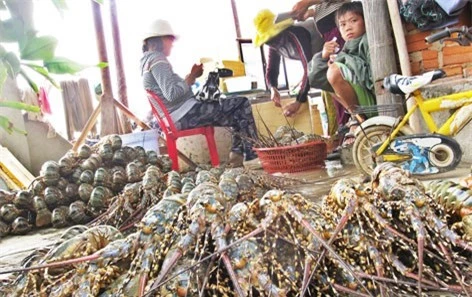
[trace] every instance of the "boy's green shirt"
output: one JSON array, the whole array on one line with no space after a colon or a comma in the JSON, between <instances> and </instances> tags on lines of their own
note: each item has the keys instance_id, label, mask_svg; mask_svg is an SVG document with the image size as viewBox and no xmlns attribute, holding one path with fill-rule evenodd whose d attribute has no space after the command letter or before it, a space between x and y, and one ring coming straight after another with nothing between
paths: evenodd
<instances>
[{"instance_id":1,"label":"boy's green shirt","mask_svg":"<svg viewBox=\"0 0 472 297\"><path fill-rule=\"evenodd\" d=\"M340 67L343 74L344 78L353 84L361 86L373 93L374 89L370 66L370 58L369 47L366 34L363 35L355 39L346 42L343 48L337 55L335 61ZM329 92L333 92L333 90L327 79L326 75L328 68L328 59L323 59L320 52L315 55L309 64L309 80L312 87L324 90Z\"/></svg>"},{"instance_id":2,"label":"boy's green shirt","mask_svg":"<svg viewBox=\"0 0 472 297\"><path fill-rule=\"evenodd\" d=\"M367 35L363 33L363 35L355 39L346 42L341 52L336 56L335 63L343 64L349 69L351 73L347 73L346 69L341 68L344 78L353 84L362 86L372 92L374 91L374 87L372 79L372 75L370 65L370 56Z\"/></svg>"}]
</instances>

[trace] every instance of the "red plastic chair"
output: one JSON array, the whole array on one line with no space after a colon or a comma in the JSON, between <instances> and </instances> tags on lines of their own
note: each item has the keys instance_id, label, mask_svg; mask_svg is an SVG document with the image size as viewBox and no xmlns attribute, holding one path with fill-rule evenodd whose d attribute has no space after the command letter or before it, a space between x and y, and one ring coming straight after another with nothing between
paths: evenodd
<instances>
[{"instance_id":1,"label":"red plastic chair","mask_svg":"<svg viewBox=\"0 0 472 297\"><path fill-rule=\"evenodd\" d=\"M176 143L178 138L195 135L204 135L206 139L209 150L211 162L212 166L216 167L219 166L219 157L214 136L214 126L207 126L183 130L177 130L173 121L167 109L159 96L150 90L147 90L148 98L153 113L157 120L160 127L164 133L167 143L167 147L169 156L172 161L172 169L177 171L179 170L177 145ZM153 102L158 105L162 112L160 113Z\"/></svg>"}]
</instances>

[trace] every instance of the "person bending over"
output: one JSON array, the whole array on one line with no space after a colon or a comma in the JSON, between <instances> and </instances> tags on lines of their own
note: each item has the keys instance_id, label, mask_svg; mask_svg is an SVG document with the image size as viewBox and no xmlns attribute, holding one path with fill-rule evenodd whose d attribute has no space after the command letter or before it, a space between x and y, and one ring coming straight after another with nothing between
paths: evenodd
<instances>
[{"instance_id":1,"label":"person bending over","mask_svg":"<svg viewBox=\"0 0 472 297\"><path fill-rule=\"evenodd\" d=\"M258 139L256 127L250 103L246 97L234 97L218 101L198 101L190 88L203 73L203 64L194 64L186 77L182 78L174 72L172 66L167 58L170 54L176 37L170 25L166 20L158 19L152 23L143 37L143 55L140 62L142 79L144 88L152 91L161 97L178 129L187 129L205 126L212 126L231 127L233 131L231 151L228 164L234 167L243 165L243 161L258 161L257 156L252 147L252 143ZM156 109L159 110L157 103Z\"/></svg>"}]
</instances>

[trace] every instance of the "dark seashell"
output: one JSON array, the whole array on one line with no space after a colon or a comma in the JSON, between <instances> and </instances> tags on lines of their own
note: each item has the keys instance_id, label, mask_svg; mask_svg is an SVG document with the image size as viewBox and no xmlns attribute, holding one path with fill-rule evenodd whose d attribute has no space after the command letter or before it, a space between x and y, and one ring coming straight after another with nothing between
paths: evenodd
<instances>
[{"instance_id":1,"label":"dark seashell","mask_svg":"<svg viewBox=\"0 0 472 297\"><path fill-rule=\"evenodd\" d=\"M98 153L104 162L107 162L112 160L114 152L113 151L111 144L107 143L105 143L101 145Z\"/></svg>"},{"instance_id":2,"label":"dark seashell","mask_svg":"<svg viewBox=\"0 0 472 297\"><path fill-rule=\"evenodd\" d=\"M66 227L66 226L70 225L68 214L69 214L69 207L65 206L61 206L59 207L54 209L51 216L51 222L53 226L53 227L58 228Z\"/></svg>"},{"instance_id":3,"label":"dark seashell","mask_svg":"<svg viewBox=\"0 0 472 297\"><path fill-rule=\"evenodd\" d=\"M126 173L125 173L121 171L115 171L112 176L112 188L116 193L120 192L127 183L127 178Z\"/></svg>"},{"instance_id":4,"label":"dark seashell","mask_svg":"<svg viewBox=\"0 0 472 297\"><path fill-rule=\"evenodd\" d=\"M57 188L55 187L47 187L44 192L44 197L46 204L51 211L53 209L60 205L60 203L64 200L62 192Z\"/></svg>"},{"instance_id":5,"label":"dark seashell","mask_svg":"<svg viewBox=\"0 0 472 297\"><path fill-rule=\"evenodd\" d=\"M63 176L67 176L71 174L72 174L76 161L72 158L68 156L63 156L58 162L60 170L60 174Z\"/></svg>"},{"instance_id":6,"label":"dark seashell","mask_svg":"<svg viewBox=\"0 0 472 297\"><path fill-rule=\"evenodd\" d=\"M140 146L135 146L134 148L137 153L137 157L135 159L141 162L141 163L146 164L147 162L147 156L146 152L144 148Z\"/></svg>"},{"instance_id":7,"label":"dark seashell","mask_svg":"<svg viewBox=\"0 0 472 297\"><path fill-rule=\"evenodd\" d=\"M32 199L32 194L30 191L26 190L21 190L17 192L13 201L14 205L19 209L31 209L33 200Z\"/></svg>"},{"instance_id":8,"label":"dark seashell","mask_svg":"<svg viewBox=\"0 0 472 297\"><path fill-rule=\"evenodd\" d=\"M113 134L112 136L111 134L110 138L111 146L113 150L114 151L118 150L122 148L122 139L119 135L115 134Z\"/></svg>"},{"instance_id":9,"label":"dark seashell","mask_svg":"<svg viewBox=\"0 0 472 297\"><path fill-rule=\"evenodd\" d=\"M241 174L236 177L236 182L237 182L240 193L241 194L245 194L250 193L254 186L254 183L251 177L246 174Z\"/></svg>"},{"instance_id":10,"label":"dark seashell","mask_svg":"<svg viewBox=\"0 0 472 297\"><path fill-rule=\"evenodd\" d=\"M123 195L125 195L129 201L131 203L135 203L141 200L141 187L142 183L138 182L136 183L132 183L126 184L123 190Z\"/></svg>"},{"instance_id":11,"label":"dark seashell","mask_svg":"<svg viewBox=\"0 0 472 297\"><path fill-rule=\"evenodd\" d=\"M81 164L81 168L84 170L90 170L94 172L94 171L102 165L102 161L101 157L97 154L93 154Z\"/></svg>"},{"instance_id":12,"label":"dark seashell","mask_svg":"<svg viewBox=\"0 0 472 297\"><path fill-rule=\"evenodd\" d=\"M226 199L230 202L234 204L237 200L239 193L239 188L237 183L235 179L228 176L223 178L219 181L219 185L220 189L224 192Z\"/></svg>"},{"instance_id":13,"label":"dark seashell","mask_svg":"<svg viewBox=\"0 0 472 297\"><path fill-rule=\"evenodd\" d=\"M138 167L140 172L144 173L146 171L147 167L146 163L142 163L141 161L137 160L134 161L134 162Z\"/></svg>"},{"instance_id":14,"label":"dark seashell","mask_svg":"<svg viewBox=\"0 0 472 297\"><path fill-rule=\"evenodd\" d=\"M80 146L78 150L78 157L82 159L86 159L90 157L92 153L92 150L90 146L86 144L84 144Z\"/></svg>"},{"instance_id":15,"label":"dark seashell","mask_svg":"<svg viewBox=\"0 0 472 297\"><path fill-rule=\"evenodd\" d=\"M185 176L181 179L181 183L184 185L186 183L190 183L188 182L194 183L195 183L195 182L194 178L193 178L189 176Z\"/></svg>"},{"instance_id":16,"label":"dark seashell","mask_svg":"<svg viewBox=\"0 0 472 297\"><path fill-rule=\"evenodd\" d=\"M0 238L4 237L10 233L10 226L4 222L0 220Z\"/></svg>"},{"instance_id":17,"label":"dark seashell","mask_svg":"<svg viewBox=\"0 0 472 297\"><path fill-rule=\"evenodd\" d=\"M50 209L45 208L40 210L36 213L35 226L39 228L48 226L51 224L52 214L49 210Z\"/></svg>"},{"instance_id":18,"label":"dark seashell","mask_svg":"<svg viewBox=\"0 0 472 297\"><path fill-rule=\"evenodd\" d=\"M211 182L215 183L215 177L207 170L202 170L200 171L199 171L196 177L195 183L197 185L201 184L205 182Z\"/></svg>"},{"instance_id":19,"label":"dark seashell","mask_svg":"<svg viewBox=\"0 0 472 297\"><path fill-rule=\"evenodd\" d=\"M166 173L172 170L172 160L166 155L160 155L159 158L160 162L157 163L159 163L161 168L164 173Z\"/></svg>"},{"instance_id":20,"label":"dark seashell","mask_svg":"<svg viewBox=\"0 0 472 297\"><path fill-rule=\"evenodd\" d=\"M38 212L44 209L47 209L47 205L43 197L41 196L34 196L33 199L33 207L36 212Z\"/></svg>"},{"instance_id":21,"label":"dark seashell","mask_svg":"<svg viewBox=\"0 0 472 297\"><path fill-rule=\"evenodd\" d=\"M125 154L127 160L135 160L137 156L137 151L132 147L128 146L124 146L123 148L122 146L122 150Z\"/></svg>"},{"instance_id":22,"label":"dark seashell","mask_svg":"<svg viewBox=\"0 0 472 297\"><path fill-rule=\"evenodd\" d=\"M107 207L109 203L109 201L113 194L110 189L107 188L102 186L98 186L93 189L93 190L90 197L89 204L95 209L101 210L102 209Z\"/></svg>"},{"instance_id":23,"label":"dark seashell","mask_svg":"<svg viewBox=\"0 0 472 297\"><path fill-rule=\"evenodd\" d=\"M164 175L158 167L156 166L150 165L146 171L142 180L143 187L145 191L151 190L155 190L162 186L164 186ZM177 178L180 179L180 177Z\"/></svg>"},{"instance_id":24,"label":"dark seashell","mask_svg":"<svg viewBox=\"0 0 472 297\"><path fill-rule=\"evenodd\" d=\"M10 223L14 221L20 214L20 212L18 208L13 204L4 204L0 209L0 219L7 223Z\"/></svg>"},{"instance_id":25,"label":"dark seashell","mask_svg":"<svg viewBox=\"0 0 472 297\"><path fill-rule=\"evenodd\" d=\"M124 167L122 166L113 166L110 171L111 174L114 174L115 172L120 171L125 174L126 174L126 171Z\"/></svg>"},{"instance_id":26,"label":"dark seashell","mask_svg":"<svg viewBox=\"0 0 472 297\"><path fill-rule=\"evenodd\" d=\"M180 191L175 191L175 189L168 188L166 189L165 189L162 197L165 198L167 198L180 193Z\"/></svg>"},{"instance_id":27,"label":"dark seashell","mask_svg":"<svg viewBox=\"0 0 472 297\"><path fill-rule=\"evenodd\" d=\"M59 165L57 162L53 161L46 161L41 168L40 173L40 174L43 178L44 183L49 186L51 186L56 185L59 180L60 176L60 170Z\"/></svg>"},{"instance_id":28,"label":"dark seashell","mask_svg":"<svg viewBox=\"0 0 472 297\"><path fill-rule=\"evenodd\" d=\"M146 152L147 156L147 160L148 164L154 165L158 165L158 157L157 152L153 151L154 150L149 150Z\"/></svg>"},{"instance_id":29,"label":"dark seashell","mask_svg":"<svg viewBox=\"0 0 472 297\"><path fill-rule=\"evenodd\" d=\"M193 181L189 181L185 183L184 183L182 187L181 192L183 194L187 194L196 187L195 183Z\"/></svg>"},{"instance_id":30,"label":"dark seashell","mask_svg":"<svg viewBox=\"0 0 472 297\"><path fill-rule=\"evenodd\" d=\"M225 170L224 167L213 167L209 169L210 173L219 179L222 174L224 171Z\"/></svg>"},{"instance_id":31,"label":"dark seashell","mask_svg":"<svg viewBox=\"0 0 472 297\"><path fill-rule=\"evenodd\" d=\"M80 176L80 183L84 183L91 184L93 183L94 176L94 172L91 170L84 170Z\"/></svg>"},{"instance_id":32,"label":"dark seashell","mask_svg":"<svg viewBox=\"0 0 472 297\"><path fill-rule=\"evenodd\" d=\"M11 203L12 203L14 198L15 198L16 194L14 192L10 192L5 190L0 189L0 207L6 204Z\"/></svg>"},{"instance_id":33,"label":"dark seashell","mask_svg":"<svg viewBox=\"0 0 472 297\"><path fill-rule=\"evenodd\" d=\"M105 168L101 167L96 170L94 177L93 185L96 186L100 186L111 187L111 177L109 173Z\"/></svg>"},{"instance_id":34,"label":"dark seashell","mask_svg":"<svg viewBox=\"0 0 472 297\"><path fill-rule=\"evenodd\" d=\"M129 183L133 183L141 180L142 173L138 165L134 162L130 162L126 167L126 172L128 180Z\"/></svg>"},{"instance_id":35,"label":"dark seashell","mask_svg":"<svg viewBox=\"0 0 472 297\"><path fill-rule=\"evenodd\" d=\"M11 227L11 233L15 235L23 235L29 232L32 228L33 227L29 224L27 219L23 217L18 217L12 222Z\"/></svg>"},{"instance_id":36,"label":"dark seashell","mask_svg":"<svg viewBox=\"0 0 472 297\"><path fill-rule=\"evenodd\" d=\"M68 180L63 177L61 177L58 181L57 185L55 186L62 191L64 191L69 183Z\"/></svg>"},{"instance_id":37,"label":"dark seashell","mask_svg":"<svg viewBox=\"0 0 472 297\"><path fill-rule=\"evenodd\" d=\"M83 224L89 222L92 218L86 214L86 204L82 201L76 201L69 205L69 211L68 215L69 217L74 223L79 224Z\"/></svg>"},{"instance_id":38,"label":"dark seashell","mask_svg":"<svg viewBox=\"0 0 472 297\"><path fill-rule=\"evenodd\" d=\"M180 193L182 186L180 179L180 177L176 177L178 178L173 178L167 182L167 188L172 190L176 193Z\"/></svg>"},{"instance_id":39,"label":"dark seashell","mask_svg":"<svg viewBox=\"0 0 472 297\"><path fill-rule=\"evenodd\" d=\"M125 152L121 149L119 149L115 151L112 159L113 164L123 166L125 166L127 162L127 158Z\"/></svg>"},{"instance_id":40,"label":"dark seashell","mask_svg":"<svg viewBox=\"0 0 472 297\"><path fill-rule=\"evenodd\" d=\"M67 187L66 185L65 194L66 198L70 201L76 201L79 196L78 191L79 185L72 183L68 183Z\"/></svg>"},{"instance_id":41,"label":"dark seashell","mask_svg":"<svg viewBox=\"0 0 472 297\"><path fill-rule=\"evenodd\" d=\"M76 167L73 172L70 178L70 181L74 183L78 183L80 182L80 178L83 171L83 169L79 167Z\"/></svg>"},{"instance_id":42,"label":"dark seashell","mask_svg":"<svg viewBox=\"0 0 472 297\"><path fill-rule=\"evenodd\" d=\"M35 180L34 182L33 180L32 187L33 191L33 195L43 195L44 189L48 186L41 180Z\"/></svg>"},{"instance_id":43,"label":"dark seashell","mask_svg":"<svg viewBox=\"0 0 472 297\"><path fill-rule=\"evenodd\" d=\"M90 198L92 192L94 188L91 184L85 183L81 183L78 189L78 193L81 200L85 202L88 202Z\"/></svg>"}]
</instances>

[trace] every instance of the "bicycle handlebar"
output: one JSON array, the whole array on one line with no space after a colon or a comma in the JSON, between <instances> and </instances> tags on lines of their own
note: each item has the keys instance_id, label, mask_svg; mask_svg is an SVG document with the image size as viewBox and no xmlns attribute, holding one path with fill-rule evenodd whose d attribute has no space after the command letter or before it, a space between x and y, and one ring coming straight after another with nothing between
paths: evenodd
<instances>
[{"instance_id":1,"label":"bicycle handlebar","mask_svg":"<svg viewBox=\"0 0 472 297\"><path fill-rule=\"evenodd\" d=\"M462 33L467 39L472 40L472 36L469 32L469 28L466 26L462 26L460 27L448 28L448 27L425 38L426 43L432 43L444 38L449 37L450 37L452 33Z\"/></svg>"}]
</instances>

